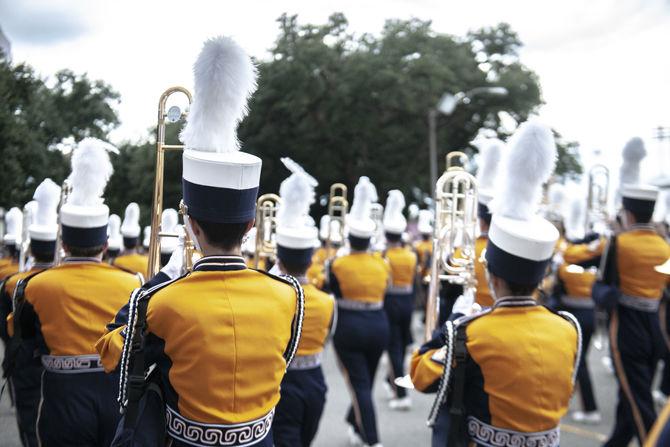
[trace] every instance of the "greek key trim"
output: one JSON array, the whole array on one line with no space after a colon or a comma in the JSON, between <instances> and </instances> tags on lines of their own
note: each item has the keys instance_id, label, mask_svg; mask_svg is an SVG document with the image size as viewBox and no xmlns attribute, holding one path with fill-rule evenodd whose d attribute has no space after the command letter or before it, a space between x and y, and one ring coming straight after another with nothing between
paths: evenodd
<instances>
[{"instance_id":1,"label":"greek key trim","mask_svg":"<svg viewBox=\"0 0 670 447\"><path fill-rule=\"evenodd\" d=\"M550 430L539 432L521 432L495 427L485 423L470 415L467 421L467 427L469 438L478 445L485 447L558 447L560 440L560 431L558 427Z\"/></svg>"},{"instance_id":2,"label":"greek key trim","mask_svg":"<svg viewBox=\"0 0 670 447\"><path fill-rule=\"evenodd\" d=\"M660 299L645 298L621 294L619 298L619 304L625 307L635 310L645 312L657 312L660 304Z\"/></svg>"},{"instance_id":3,"label":"greek key trim","mask_svg":"<svg viewBox=\"0 0 670 447\"><path fill-rule=\"evenodd\" d=\"M41 362L46 371L55 373L68 374L102 372L104 371L99 355L63 356L43 355L41 358Z\"/></svg>"},{"instance_id":4,"label":"greek key trim","mask_svg":"<svg viewBox=\"0 0 670 447\"><path fill-rule=\"evenodd\" d=\"M293 359L292 363L288 368L288 370L303 370L312 369L318 367L322 364L322 360L323 352L319 352L312 355L296 355Z\"/></svg>"},{"instance_id":5,"label":"greek key trim","mask_svg":"<svg viewBox=\"0 0 670 447\"><path fill-rule=\"evenodd\" d=\"M170 436L177 440L196 447L209 447L213 446L238 447L250 446L264 439L270 433L275 410L273 409L266 415L258 419L243 423L229 425L219 424L206 424L193 421L182 416L169 406L166 406L167 431Z\"/></svg>"}]
</instances>

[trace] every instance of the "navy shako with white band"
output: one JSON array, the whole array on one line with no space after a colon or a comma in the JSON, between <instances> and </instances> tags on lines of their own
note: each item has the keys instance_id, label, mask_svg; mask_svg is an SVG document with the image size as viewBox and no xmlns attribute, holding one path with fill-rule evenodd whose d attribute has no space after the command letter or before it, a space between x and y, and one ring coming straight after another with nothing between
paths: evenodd
<instances>
[{"instance_id":1,"label":"navy shako with white band","mask_svg":"<svg viewBox=\"0 0 670 447\"><path fill-rule=\"evenodd\" d=\"M140 214L140 209L138 203L133 202L128 204L125 210L123 222L121 226L121 233L123 237L123 246L129 249L135 248L138 245L141 232L141 228L139 224Z\"/></svg>"},{"instance_id":2,"label":"navy shako with white band","mask_svg":"<svg viewBox=\"0 0 670 447\"><path fill-rule=\"evenodd\" d=\"M346 218L346 225L347 223L349 238L353 237L362 240L368 240L374 235L376 226L371 217L371 204L377 202L378 198L376 189L367 176L361 176L357 184L354 189L354 196L352 205L349 213Z\"/></svg>"},{"instance_id":3,"label":"navy shako with white band","mask_svg":"<svg viewBox=\"0 0 670 447\"><path fill-rule=\"evenodd\" d=\"M648 185L638 185L624 184L621 188L622 204L623 208L634 213L647 214L653 214L655 206L659 193L659 189Z\"/></svg>"}]
</instances>

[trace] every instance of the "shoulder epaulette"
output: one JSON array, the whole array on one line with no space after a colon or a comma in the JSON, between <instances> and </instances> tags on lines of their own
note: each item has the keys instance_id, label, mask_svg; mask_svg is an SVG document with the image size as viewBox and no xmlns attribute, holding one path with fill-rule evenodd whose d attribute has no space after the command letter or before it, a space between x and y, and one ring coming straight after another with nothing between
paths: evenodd
<instances>
[{"instance_id":1,"label":"shoulder epaulette","mask_svg":"<svg viewBox=\"0 0 670 447\"><path fill-rule=\"evenodd\" d=\"M259 273L260 273L273 279L277 280L286 284L290 286L294 286L293 285L290 281L286 279L287 275L276 275L274 274L260 269L250 268L248 269Z\"/></svg>"}]
</instances>

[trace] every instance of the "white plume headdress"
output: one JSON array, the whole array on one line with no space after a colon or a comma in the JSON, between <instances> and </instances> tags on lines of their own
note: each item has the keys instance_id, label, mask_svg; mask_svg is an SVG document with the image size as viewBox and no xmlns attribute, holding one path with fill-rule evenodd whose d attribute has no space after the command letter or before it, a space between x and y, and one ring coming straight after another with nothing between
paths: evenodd
<instances>
[{"instance_id":1,"label":"white plume headdress","mask_svg":"<svg viewBox=\"0 0 670 447\"><path fill-rule=\"evenodd\" d=\"M163 210L161 218L161 233L179 234L179 215L177 210L172 208L168 208ZM173 253L179 242L178 238L174 237L162 237L160 243L161 254Z\"/></svg>"},{"instance_id":2,"label":"white plume headdress","mask_svg":"<svg viewBox=\"0 0 670 447\"><path fill-rule=\"evenodd\" d=\"M433 212L427 209L423 209L419 211L419 214L417 228L420 233L425 234L429 234L433 232L432 226Z\"/></svg>"},{"instance_id":3,"label":"white plume headdress","mask_svg":"<svg viewBox=\"0 0 670 447\"><path fill-rule=\"evenodd\" d=\"M376 203L378 199L377 191L375 187L367 176L361 176L357 184L354 189L354 196L353 201L349 215L351 219L359 221L370 219L371 203Z\"/></svg>"},{"instance_id":4,"label":"white plume headdress","mask_svg":"<svg viewBox=\"0 0 670 447\"><path fill-rule=\"evenodd\" d=\"M70 205L91 207L102 205L104 201L102 197L106 186L113 172L113 167L108 152L116 150L111 144L94 138L84 138L73 151L71 163L72 169L69 180L72 190L66 203Z\"/></svg>"},{"instance_id":5,"label":"white plume headdress","mask_svg":"<svg viewBox=\"0 0 670 447\"><path fill-rule=\"evenodd\" d=\"M138 203L132 202L128 204L125 210L123 222L121 228L121 232L124 237L133 238L137 238L140 236L141 230L139 223L140 217L140 209Z\"/></svg>"},{"instance_id":6,"label":"white plume headdress","mask_svg":"<svg viewBox=\"0 0 670 447\"><path fill-rule=\"evenodd\" d=\"M638 184L640 181L640 164L646 155L647 153L642 139L638 137L634 137L627 142L623 149L622 154L623 161L620 170L620 185L629 184Z\"/></svg>"},{"instance_id":7,"label":"white plume headdress","mask_svg":"<svg viewBox=\"0 0 670 447\"><path fill-rule=\"evenodd\" d=\"M478 148L480 156L478 161L479 166L476 177L478 184L478 190L484 190L489 191L494 188L499 164L501 160L503 149L505 145L502 141L496 138L477 139L474 143Z\"/></svg>"},{"instance_id":8,"label":"white plume headdress","mask_svg":"<svg viewBox=\"0 0 670 447\"><path fill-rule=\"evenodd\" d=\"M256 89L257 70L250 57L234 40L224 35L206 41L194 65L195 87L194 99L188 116L186 125L180 136L185 145L189 149L207 152L232 152L241 149L237 134L237 127L248 112L248 100Z\"/></svg>"},{"instance_id":9,"label":"white plume headdress","mask_svg":"<svg viewBox=\"0 0 670 447\"><path fill-rule=\"evenodd\" d=\"M306 226L306 218L309 214L309 209L315 200L315 188L319 183L298 164L286 156L280 160L293 173L281 183L279 192L281 199L281 205L277 214L277 225L286 228L298 228Z\"/></svg>"},{"instance_id":10,"label":"white plume headdress","mask_svg":"<svg viewBox=\"0 0 670 447\"><path fill-rule=\"evenodd\" d=\"M542 193L542 185L550 178L556 163L557 151L552 131L549 127L533 119L520 125L509 141L496 187L499 192L490 204L490 208L494 215L498 214L505 217L520 220L529 220L536 212Z\"/></svg>"},{"instance_id":11,"label":"white plume headdress","mask_svg":"<svg viewBox=\"0 0 670 447\"><path fill-rule=\"evenodd\" d=\"M5 215L5 229L4 242L9 244L13 243L18 244L21 242L22 238L23 212L17 207L12 207Z\"/></svg>"},{"instance_id":12,"label":"white plume headdress","mask_svg":"<svg viewBox=\"0 0 670 447\"><path fill-rule=\"evenodd\" d=\"M383 225L387 232L398 234L404 232L407 225L407 221L403 214L403 211L406 205L404 196L401 191L396 189L389 191L384 212Z\"/></svg>"},{"instance_id":13,"label":"white plume headdress","mask_svg":"<svg viewBox=\"0 0 670 447\"><path fill-rule=\"evenodd\" d=\"M108 248L111 250L120 250L123 245L123 238L120 231L121 227L121 219L117 214L113 214L109 216L108 233Z\"/></svg>"},{"instance_id":14,"label":"white plume headdress","mask_svg":"<svg viewBox=\"0 0 670 447\"><path fill-rule=\"evenodd\" d=\"M57 210L60 199L61 192L61 188L49 178L45 178L36 189L33 197L37 205L37 209L33 217L33 223L29 229L31 238L41 240L55 240L58 228L57 221Z\"/></svg>"}]
</instances>

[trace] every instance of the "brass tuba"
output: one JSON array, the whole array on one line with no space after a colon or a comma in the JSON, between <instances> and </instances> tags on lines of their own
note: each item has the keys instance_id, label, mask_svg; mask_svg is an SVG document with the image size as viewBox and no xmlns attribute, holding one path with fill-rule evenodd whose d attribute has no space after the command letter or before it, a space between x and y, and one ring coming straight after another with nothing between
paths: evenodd
<instances>
[{"instance_id":1,"label":"brass tuba","mask_svg":"<svg viewBox=\"0 0 670 447\"><path fill-rule=\"evenodd\" d=\"M348 190L346 185L342 183L336 183L330 186L330 192L328 204L328 213L329 217L328 230L328 236L326 240L326 252L328 257L331 258L331 251L335 237L334 230L338 233L339 240L343 243L345 238L345 221L349 205L347 197ZM333 228L333 222L339 222L339 227L335 230Z\"/></svg>"},{"instance_id":2,"label":"brass tuba","mask_svg":"<svg viewBox=\"0 0 670 447\"><path fill-rule=\"evenodd\" d=\"M256 220L256 234L254 260L254 268L258 269L262 258L273 262L276 260L276 242L275 238L277 222L277 213L281 200L278 195L269 193L261 196L257 199Z\"/></svg>"},{"instance_id":3,"label":"brass tuba","mask_svg":"<svg viewBox=\"0 0 670 447\"><path fill-rule=\"evenodd\" d=\"M447 168L436 184L434 202L433 250L429 288L426 307L425 339L430 339L438 321L440 302L439 292L440 281L444 280L464 286L464 294L473 294L477 282L474 275L475 253L475 236L477 221L477 183L475 177L466 171L464 167L468 156L462 152L455 151L447 154ZM456 158L461 160L460 166L453 163Z\"/></svg>"},{"instance_id":4,"label":"brass tuba","mask_svg":"<svg viewBox=\"0 0 670 447\"><path fill-rule=\"evenodd\" d=\"M58 226L54 258L54 265L60 265L65 256L62 240L62 228L61 215L60 211L62 207L67 201L72 191L72 187L67 179L63 183L61 187L61 191L59 203L57 209L57 222Z\"/></svg>"},{"instance_id":5,"label":"brass tuba","mask_svg":"<svg viewBox=\"0 0 670 447\"><path fill-rule=\"evenodd\" d=\"M161 232L161 220L163 208L163 200L165 152L175 150L184 151L184 144L165 145L165 135L166 123L174 123L187 116L187 111L183 111L177 106L173 106L166 110L168 98L175 93L181 93L187 97L190 106L192 99L192 94L185 88L176 86L168 89L162 94L159 100L157 131L155 175L154 192L152 204L151 229L151 236L148 254L149 258L148 273L149 278L154 276L160 271L160 237L178 237L178 234L166 233ZM184 261L183 265L185 270L191 270L195 253L194 243L186 233L184 237ZM187 211L182 200L179 206L179 212L183 220Z\"/></svg>"},{"instance_id":6,"label":"brass tuba","mask_svg":"<svg viewBox=\"0 0 670 447\"><path fill-rule=\"evenodd\" d=\"M608 220L608 212L607 208L609 189L610 177L609 170L604 164L595 164L588 170L588 182L587 201L585 217L585 234L592 230L595 224L602 223L606 224Z\"/></svg>"}]
</instances>

